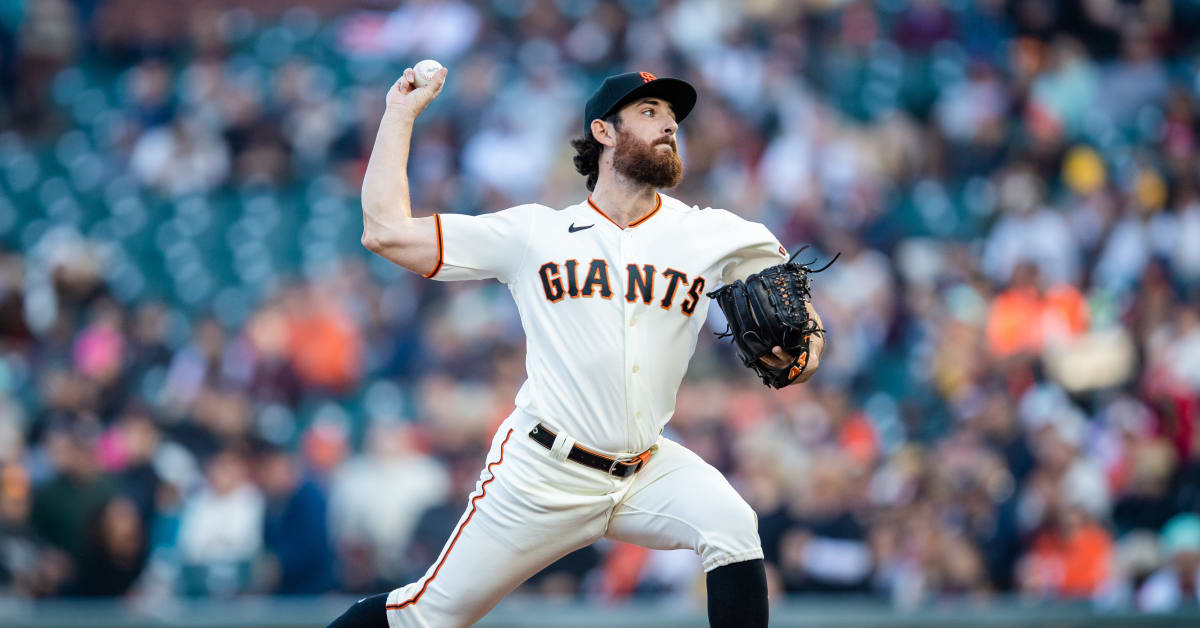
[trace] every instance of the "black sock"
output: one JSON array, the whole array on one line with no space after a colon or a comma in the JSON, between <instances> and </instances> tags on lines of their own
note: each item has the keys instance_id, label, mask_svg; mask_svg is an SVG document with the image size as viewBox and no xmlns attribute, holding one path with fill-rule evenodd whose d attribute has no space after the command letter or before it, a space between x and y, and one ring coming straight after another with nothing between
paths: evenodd
<instances>
[{"instance_id":1,"label":"black sock","mask_svg":"<svg viewBox=\"0 0 1200 628\"><path fill-rule=\"evenodd\" d=\"M383 593L364 598L353 605L340 616L329 624L327 628L389 628L386 613L386 604L389 593Z\"/></svg>"},{"instance_id":2,"label":"black sock","mask_svg":"<svg viewBox=\"0 0 1200 628\"><path fill-rule=\"evenodd\" d=\"M714 569L707 574L708 617L711 628L766 628L768 624L768 596L764 563L762 558L730 564Z\"/></svg>"}]
</instances>

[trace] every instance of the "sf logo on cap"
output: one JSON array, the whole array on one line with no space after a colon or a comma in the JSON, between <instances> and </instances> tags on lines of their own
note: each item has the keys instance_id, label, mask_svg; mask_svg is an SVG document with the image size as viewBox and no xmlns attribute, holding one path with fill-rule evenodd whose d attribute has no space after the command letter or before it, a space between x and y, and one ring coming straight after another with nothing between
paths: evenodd
<instances>
[{"instance_id":1,"label":"sf logo on cap","mask_svg":"<svg viewBox=\"0 0 1200 628\"><path fill-rule=\"evenodd\" d=\"M652 74L648 72L641 72L639 73L645 84L651 81L656 80L656 77Z\"/></svg>"}]
</instances>

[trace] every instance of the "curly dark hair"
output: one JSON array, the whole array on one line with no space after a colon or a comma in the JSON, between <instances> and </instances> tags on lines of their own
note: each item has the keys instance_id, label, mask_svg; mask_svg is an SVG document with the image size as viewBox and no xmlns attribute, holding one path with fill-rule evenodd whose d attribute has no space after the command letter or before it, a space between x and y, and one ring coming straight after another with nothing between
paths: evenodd
<instances>
[{"instance_id":1,"label":"curly dark hair","mask_svg":"<svg viewBox=\"0 0 1200 628\"><path fill-rule=\"evenodd\" d=\"M596 140L590 132L586 135L579 136L569 141L576 152L573 162L578 173L586 177L586 186L589 192L593 191L598 177L600 156L604 146ZM619 114L615 112L602 120L617 126Z\"/></svg>"}]
</instances>

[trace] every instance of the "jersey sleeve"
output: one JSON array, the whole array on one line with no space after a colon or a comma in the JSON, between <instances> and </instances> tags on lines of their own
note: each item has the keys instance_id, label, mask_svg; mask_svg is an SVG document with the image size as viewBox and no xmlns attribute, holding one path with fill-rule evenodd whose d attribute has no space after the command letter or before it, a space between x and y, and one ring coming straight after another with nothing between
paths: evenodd
<instances>
[{"instance_id":1,"label":"jersey sleeve","mask_svg":"<svg viewBox=\"0 0 1200 628\"><path fill-rule=\"evenodd\" d=\"M725 285L774 265L788 261L788 253L775 236L762 224L749 221L733 216L734 223L726 233L737 233L735 237L731 239L733 247L723 264L721 279Z\"/></svg>"},{"instance_id":2,"label":"jersey sleeve","mask_svg":"<svg viewBox=\"0 0 1200 628\"><path fill-rule=\"evenodd\" d=\"M430 278L446 281L495 278L508 284L516 277L527 251L537 205L523 205L491 213L474 216L462 214L437 214L438 262Z\"/></svg>"}]
</instances>

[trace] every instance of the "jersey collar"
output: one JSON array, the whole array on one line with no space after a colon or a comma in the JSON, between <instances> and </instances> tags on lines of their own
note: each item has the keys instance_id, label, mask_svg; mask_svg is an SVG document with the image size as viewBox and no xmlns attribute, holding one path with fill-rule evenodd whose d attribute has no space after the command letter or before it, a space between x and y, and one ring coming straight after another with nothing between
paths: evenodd
<instances>
[{"instance_id":1,"label":"jersey collar","mask_svg":"<svg viewBox=\"0 0 1200 628\"><path fill-rule=\"evenodd\" d=\"M653 209L645 215L629 224L628 226L623 228L609 217L594 203L589 195L587 199L587 204L595 211L604 217L620 229L630 229L642 224L658 212L662 205L662 196L656 192L656 203Z\"/></svg>"}]
</instances>

